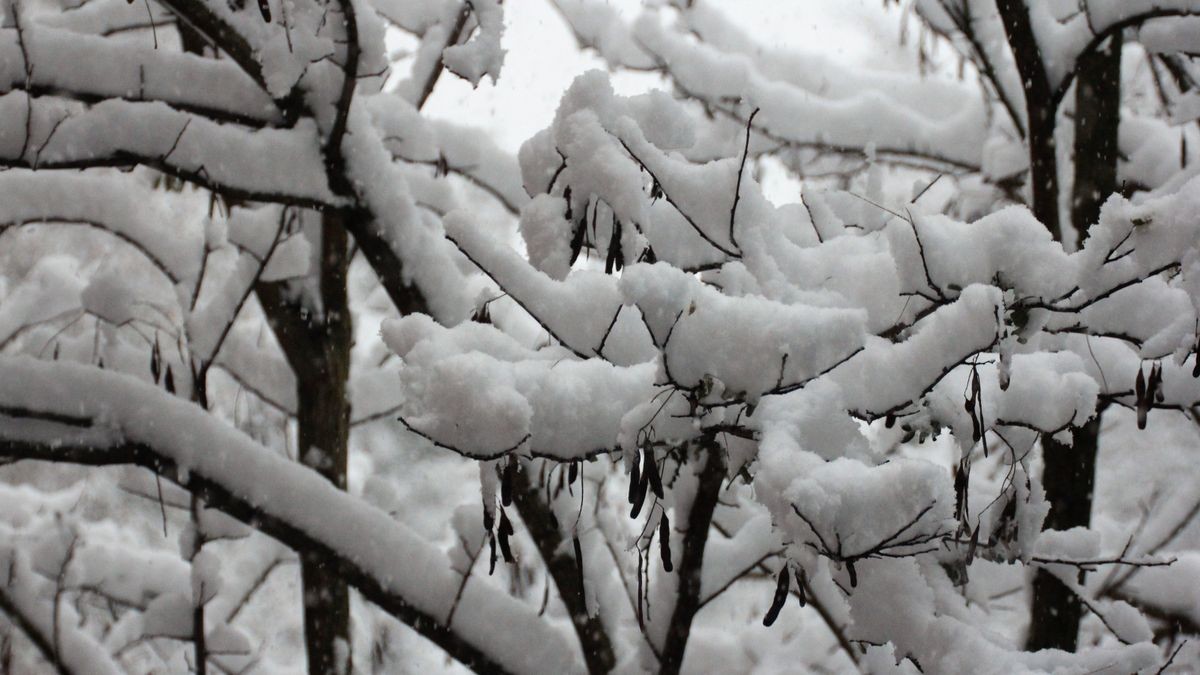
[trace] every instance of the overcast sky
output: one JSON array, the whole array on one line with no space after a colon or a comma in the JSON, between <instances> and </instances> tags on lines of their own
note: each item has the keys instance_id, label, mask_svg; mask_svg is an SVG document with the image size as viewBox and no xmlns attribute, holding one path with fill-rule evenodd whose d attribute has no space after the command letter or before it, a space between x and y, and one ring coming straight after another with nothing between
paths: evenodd
<instances>
[{"instance_id":1,"label":"overcast sky","mask_svg":"<svg viewBox=\"0 0 1200 675\"><path fill-rule=\"evenodd\" d=\"M506 33L503 40L507 53L499 83L495 87L487 77L475 91L466 82L450 76L442 79L424 110L433 115L491 128L498 143L514 152L525 139L550 124L560 96L577 74L605 65L593 55L580 52L570 31L549 0L508 0L505 4ZM882 0L714 0L732 20L759 37L765 47L821 52L846 63L870 62L879 67L911 68L912 50L899 47L900 22L896 12L884 12ZM625 77L615 85L626 94L655 85L655 77ZM632 18L644 3L640 0L612 0L608 2Z\"/></svg>"}]
</instances>

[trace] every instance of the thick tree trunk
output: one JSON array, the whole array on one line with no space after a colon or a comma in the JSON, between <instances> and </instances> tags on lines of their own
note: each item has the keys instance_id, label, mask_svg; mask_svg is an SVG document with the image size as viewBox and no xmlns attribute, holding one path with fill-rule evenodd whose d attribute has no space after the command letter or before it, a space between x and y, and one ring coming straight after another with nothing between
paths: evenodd
<instances>
[{"instance_id":1,"label":"thick tree trunk","mask_svg":"<svg viewBox=\"0 0 1200 675\"><path fill-rule=\"evenodd\" d=\"M306 306L303 298L292 298L276 284L259 284L258 293L275 333L296 376L298 408L298 441L300 460L343 490L346 486L350 408L347 397L352 329L347 293L348 245L344 212L331 210L322 215L319 281L320 308ZM350 623L348 586L335 569L327 565L323 556L302 552L300 557L303 586L305 640L310 674L350 672Z\"/></svg>"},{"instance_id":2,"label":"thick tree trunk","mask_svg":"<svg viewBox=\"0 0 1200 675\"><path fill-rule=\"evenodd\" d=\"M1117 189L1118 134L1120 110L1120 66L1122 41L1118 34L1105 47L1083 57L1078 65L1076 88L1074 157L1074 182L1071 207L1072 224L1082 240L1088 226L1097 222L1102 202ZM1051 508L1045 527L1061 530L1090 524L1096 459L1101 418L1099 414L1074 433L1073 444L1068 447L1043 436L1044 485ZM1083 608L1078 597L1056 578L1044 570L1038 570L1034 581L1031 622L1026 645L1028 649L1055 648L1075 652Z\"/></svg>"},{"instance_id":3,"label":"thick tree trunk","mask_svg":"<svg viewBox=\"0 0 1200 675\"><path fill-rule=\"evenodd\" d=\"M1032 193L1032 209L1034 214L1050 231L1055 238L1061 241L1063 237L1058 210L1059 191L1055 134L1057 110L1053 103L1052 92L1042 55L1033 32L1029 12L1024 0L998 0L997 5L1022 82L1026 108L1030 162L1029 182Z\"/></svg>"}]
</instances>

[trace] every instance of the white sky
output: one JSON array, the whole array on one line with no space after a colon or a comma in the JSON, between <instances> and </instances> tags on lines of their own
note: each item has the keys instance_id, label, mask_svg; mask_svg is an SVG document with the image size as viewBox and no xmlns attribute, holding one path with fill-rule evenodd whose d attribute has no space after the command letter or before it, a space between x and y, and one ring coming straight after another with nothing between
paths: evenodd
<instances>
[{"instance_id":1,"label":"white sky","mask_svg":"<svg viewBox=\"0 0 1200 675\"><path fill-rule=\"evenodd\" d=\"M592 55L580 52L566 24L548 0L506 0L505 5L506 32L503 40L507 53L499 83L495 86L486 77L477 90L464 81L445 73L424 110L430 114L491 129L499 145L515 152L523 141L550 124L562 93L577 75L593 68L604 68L604 63ZM873 62L877 67L912 68L914 49L899 46L900 20L895 11L885 12L882 0L708 0L719 5L724 13L746 30L759 37L765 47L818 52L847 63ZM623 77L613 81L619 92L630 93L655 86L658 78L644 75ZM608 0L631 18L641 9L641 0Z\"/></svg>"}]
</instances>

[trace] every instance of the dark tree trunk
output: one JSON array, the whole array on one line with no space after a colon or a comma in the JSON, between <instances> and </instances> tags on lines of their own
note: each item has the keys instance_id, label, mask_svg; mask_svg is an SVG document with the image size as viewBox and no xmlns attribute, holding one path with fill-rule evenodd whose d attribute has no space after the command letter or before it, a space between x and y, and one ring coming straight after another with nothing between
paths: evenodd
<instances>
[{"instance_id":1,"label":"dark tree trunk","mask_svg":"<svg viewBox=\"0 0 1200 675\"><path fill-rule=\"evenodd\" d=\"M295 374L297 387L298 446L301 461L343 490L346 486L350 407L347 397L352 329L347 293L348 245L344 211L331 210L322 214L319 281L320 308L305 307L303 298L293 298L277 284L260 284L257 290L274 331ZM348 587L336 569L327 565L322 555L301 551L305 639L310 674L350 672L350 623Z\"/></svg>"},{"instance_id":2,"label":"dark tree trunk","mask_svg":"<svg viewBox=\"0 0 1200 675\"><path fill-rule=\"evenodd\" d=\"M673 675L680 673L693 620L701 605L701 575L705 550L725 473L725 462L720 449L711 441L703 451L705 463L698 476L699 483L686 520L686 529L683 533L683 547L677 571L678 581L676 604L669 625L660 663L660 674Z\"/></svg>"},{"instance_id":3,"label":"dark tree trunk","mask_svg":"<svg viewBox=\"0 0 1200 675\"><path fill-rule=\"evenodd\" d=\"M1074 154L1074 181L1071 206L1072 225L1082 239L1088 227L1097 222L1102 202L1117 189L1118 135L1121 97L1120 86L1121 36L1117 35L1105 46L1083 57L1077 67ZM1093 498L1095 468L1101 416L1099 412L1089 423L1074 431L1073 446L1067 447L1043 436L1044 487L1051 508L1045 527L1061 530L1089 525ZM1083 608L1078 597L1054 576L1040 569L1035 576L1027 649L1055 648L1075 652Z\"/></svg>"},{"instance_id":4,"label":"dark tree trunk","mask_svg":"<svg viewBox=\"0 0 1200 675\"><path fill-rule=\"evenodd\" d=\"M1023 86L1026 107L1030 161L1029 183L1032 191L1032 209L1034 214L1050 231L1055 238L1061 241L1063 236L1058 209L1059 188L1057 166L1057 152L1055 140L1056 113L1050 85L1041 52L1032 29L1029 13L1024 0L998 0L997 5Z\"/></svg>"}]
</instances>

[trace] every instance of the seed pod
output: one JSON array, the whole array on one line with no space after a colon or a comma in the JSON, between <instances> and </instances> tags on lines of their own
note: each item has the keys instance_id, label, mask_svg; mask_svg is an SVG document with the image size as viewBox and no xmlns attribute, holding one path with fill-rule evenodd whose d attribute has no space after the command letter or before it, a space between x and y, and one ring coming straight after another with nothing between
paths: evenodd
<instances>
[{"instance_id":1,"label":"seed pod","mask_svg":"<svg viewBox=\"0 0 1200 675\"><path fill-rule=\"evenodd\" d=\"M639 459L634 462L630 476L630 480L628 494L628 501L631 505L634 503L638 488L641 481L640 474L640 456Z\"/></svg>"},{"instance_id":2,"label":"seed pod","mask_svg":"<svg viewBox=\"0 0 1200 675\"><path fill-rule=\"evenodd\" d=\"M606 274L611 274L615 271L619 271L623 266L623 254L621 244L621 233L622 227L614 213L612 221L612 227L610 240L606 258L605 271Z\"/></svg>"},{"instance_id":3,"label":"seed pod","mask_svg":"<svg viewBox=\"0 0 1200 675\"><path fill-rule=\"evenodd\" d=\"M888 414L885 418L885 428L890 429L894 428L896 422L896 418L894 414Z\"/></svg>"},{"instance_id":4,"label":"seed pod","mask_svg":"<svg viewBox=\"0 0 1200 675\"><path fill-rule=\"evenodd\" d=\"M647 246L640 255L637 262L642 262L652 264L656 263L658 260L656 254L651 246Z\"/></svg>"},{"instance_id":5,"label":"seed pod","mask_svg":"<svg viewBox=\"0 0 1200 675\"><path fill-rule=\"evenodd\" d=\"M583 595L585 578L584 573L584 568L581 544L577 534L573 538L573 545L577 570L579 591L581 596Z\"/></svg>"},{"instance_id":6,"label":"seed pod","mask_svg":"<svg viewBox=\"0 0 1200 675\"><path fill-rule=\"evenodd\" d=\"M491 532L494 524L494 514L491 509L490 510L485 502L483 510L483 525L486 532Z\"/></svg>"},{"instance_id":7,"label":"seed pod","mask_svg":"<svg viewBox=\"0 0 1200 675\"><path fill-rule=\"evenodd\" d=\"M174 381L173 370L168 366L166 370L166 375L164 379L164 385L167 392L171 394L175 394L176 390Z\"/></svg>"},{"instance_id":8,"label":"seed pod","mask_svg":"<svg viewBox=\"0 0 1200 675\"><path fill-rule=\"evenodd\" d=\"M961 520L965 508L969 482L967 474L961 462L955 472L954 485L956 498L955 515L956 519Z\"/></svg>"},{"instance_id":9,"label":"seed pod","mask_svg":"<svg viewBox=\"0 0 1200 675\"><path fill-rule=\"evenodd\" d=\"M1148 396L1146 379L1141 367L1139 367L1135 385L1137 421L1137 426L1140 431L1146 428L1148 414L1151 404L1151 396Z\"/></svg>"},{"instance_id":10,"label":"seed pod","mask_svg":"<svg viewBox=\"0 0 1200 675\"><path fill-rule=\"evenodd\" d=\"M1161 363L1155 363L1152 367L1150 378L1148 385L1148 392L1152 392L1152 397L1155 402L1160 403L1164 402L1164 396L1162 388L1162 367Z\"/></svg>"},{"instance_id":11,"label":"seed pod","mask_svg":"<svg viewBox=\"0 0 1200 675\"><path fill-rule=\"evenodd\" d=\"M501 509L501 516L498 531L498 537L500 550L506 563L513 563L515 560L511 551L509 542L509 538L514 532L511 523L508 518L505 511Z\"/></svg>"},{"instance_id":12,"label":"seed pod","mask_svg":"<svg viewBox=\"0 0 1200 675\"><path fill-rule=\"evenodd\" d=\"M515 466L515 460L510 458L502 470L501 477L501 500L503 506L511 506L513 497L513 486Z\"/></svg>"},{"instance_id":13,"label":"seed pod","mask_svg":"<svg viewBox=\"0 0 1200 675\"><path fill-rule=\"evenodd\" d=\"M573 207L571 197L571 187L567 186L564 190L562 196L566 203L566 210L563 218L569 222L573 220Z\"/></svg>"},{"instance_id":14,"label":"seed pod","mask_svg":"<svg viewBox=\"0 0 1200 675\"><path fill-rule=\"evenodd\" d=\"M268 0L259 0L258 4L264 21L270 24L271 20L271 12Z\"/></svg>"},{"instance_id":15,"label":"seed pod","mask_svg":"<svg viewBox=\"0 0 1200 675\"><path fill-rule=\"evenodd\" d=\"M571 255L569 260L569 264L573 265L578 258L584 244L586 232L586 215L580 219L573 232L570 245Z\"/></svg>"},{"instance_id":16,"label":"seed pod","mask_svg":"<svg viewBox=\"0 0 1200 675\"><path fill-rule=\"evenodd\" d=\"M807 581L806 571L802 568L800 568L798 582L798 597L799 603L802 608L807 605L806 591Z\"/></svg>"},{"instance_id":17,"label":"seed pod","mask_svg":"<svg viewBox=\"0 0 1200 675\"><path fill-rule=\"evenodd\" d=\"M780 573L777 582L777 586L773 600L771 605L763 619L763 625L769 627L775 622L786 600L790 586L790 575L786 563Z\"/></svg>"},{"instance_id":18,"label":"seed pod","mask_svg":"<svg viewBox=\"0 0 1200 675\"><path fill-rule=\"evenodd\" d=\"M489 529L488 536L490 551L490 556L489 577L494 573L497 560L497 556L496 537Z\"/></svg>"},{"instance_id":19,"label":"seed pod","mask_svg":"<svg viewBox=\"0 0 1200 675\"><path fill-rule=\"evenodd\" d=\"M979 542L979 539L981 527L977 525L969 541L965 564L970 565L974 560Z\"/></svg>"},{"instance_id":20,"label":"seed pod","mask_svg":"<svg viewBox=\"0 0 1200 675\"><path fill-rule=\"evenodd\" d=\"M664 571L669 573L673 571L673 565L670 547L670 522L667 514L664 510L661 517L659 530L660 552L663 564Z\"/></svg>"},{"instance_id":21,"label":"seed pod","mask_svg":"<svg viewBox=\"0 0 1200 675\"><path fill-rule=\"evenodd\" d=\"M858 579L855 566L853 561L848 561L846 564L848 574L851 588L856 588Z\"/></svg>"},{"instance_id":22,"label":"seed pod","mask_svg":"<svg viewBox=\"0 0 1200 675\"><path fill-rule=\"evenodd\" d=\"M657 465L652 451L648 450L645 453L645 468L643 472L646 477L648 477L650 487L653 493L660 499L664 498L664 491Z\"/></svg>"},{"instance_id":23,"label":"seed pod","mask_svg":"<svg viewBox=\"0 0 1200 675\"><path fill-rule=\"evenodd\" d=\"M157 335L155 337L155 342L151 352L150 369L154 383L158 383L161 373L161 369L160 350Z\"/></svg>"},{"instance_id":24,"label":"seed pod","mask_svg":"<svg viewBox=\"0 0 1200 675\"><path fill-rule=\"evenodd\" d=\"M572 461L569 466L568 477L568 483L573 485L578 478L579 468L577 461Z\"/></svg>"},{"instance_id":25,"label":"seed pod","mask_svg":"<svg viewBox=\"0 0 1200 675\"><path fill-rule=\"evenodd\" d=\"M644 471L641 478L637 484L632 508L630 518L637 518L645 501L649 481Z\"/></svg>"}]
</instances>

